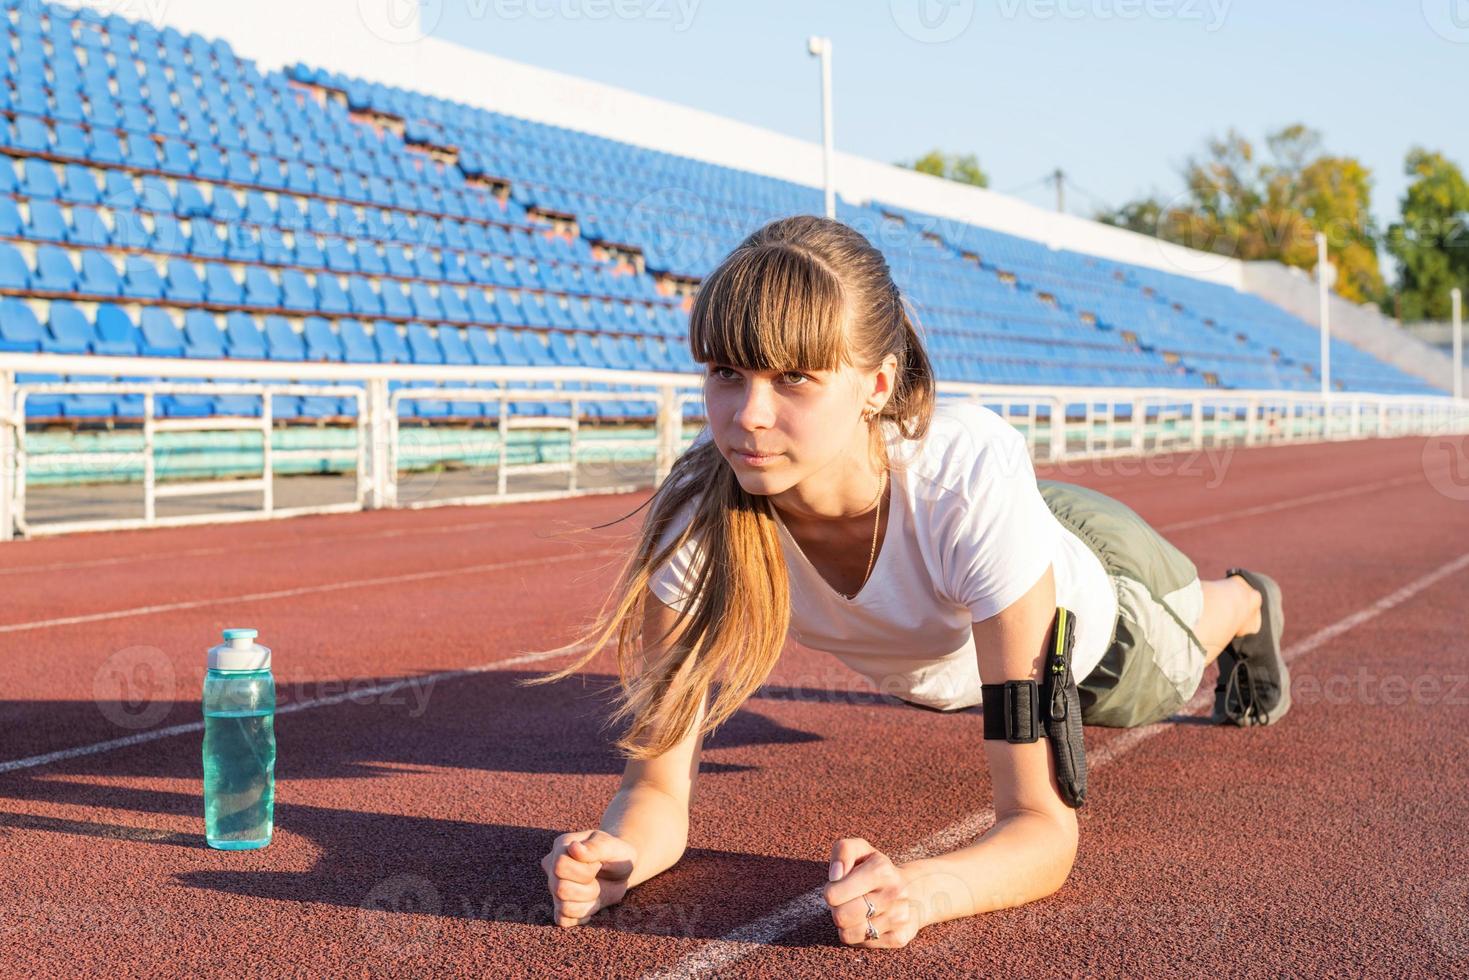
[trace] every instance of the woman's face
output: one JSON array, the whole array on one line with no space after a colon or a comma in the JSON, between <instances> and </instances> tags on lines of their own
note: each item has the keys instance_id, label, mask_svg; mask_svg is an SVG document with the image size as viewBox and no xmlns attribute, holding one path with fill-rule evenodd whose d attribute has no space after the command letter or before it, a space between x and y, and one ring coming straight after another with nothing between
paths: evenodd
<instances>
[{"instance_id":1,"label":"woman's face","mask_svg":"<svg viewBox=\"0 0 1469 980\"><path fill-rule=\"evenodd\" d=\"M867 425L859 416L868 405L858 372L848 367L835 371L797 372L758 371L714 363L705 364L704 388L706 412L713 440L747 492L762 495L778 494L817 475L820 482L843 480L854 461L860 461L867 448Z\"/></svg>"}]
</instances>

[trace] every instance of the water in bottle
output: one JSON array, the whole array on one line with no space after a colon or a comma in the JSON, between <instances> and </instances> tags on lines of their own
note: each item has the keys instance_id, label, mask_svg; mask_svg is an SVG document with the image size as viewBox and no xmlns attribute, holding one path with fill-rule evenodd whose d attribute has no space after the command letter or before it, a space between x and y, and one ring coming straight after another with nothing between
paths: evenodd
<instances>
[{"instance_id":1,"label":"water in bottle","mask_svg":"<svg viewBox=\"0 0 1469 980\"><path fill-rule=\"evenodd\" d=\"M256 643L256 629L225 629L225 643L210 649L203 693L204 732L203 749L204 793L206 841L211 847L228 850L262 848L270 842L273 828L275 741L274 733L275 687L271 669L271 650Z\"/></svg>"}]
</instances>

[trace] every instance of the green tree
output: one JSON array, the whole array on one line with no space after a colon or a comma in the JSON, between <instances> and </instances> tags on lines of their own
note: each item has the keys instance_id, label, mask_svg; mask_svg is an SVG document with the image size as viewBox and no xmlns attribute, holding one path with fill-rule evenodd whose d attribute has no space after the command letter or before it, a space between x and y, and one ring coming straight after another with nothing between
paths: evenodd
<instances>
[{"instance_id":1,"label":"green tree","mask_svg":"<svg viewBox=\"0 0 1469 980\"><path fill-rule=\"evenodd\" d=\"M946 154L936 148L913 162L900 162L896 165L946 179L985 188L989 187L989 177L983 170L974 154Z\"/></svg>"},{"instance_id":2,"label":"green tree","mask_svg":"<svg viewBox=\"0 0 1469 980\"><path fill-rule=\"evenodd\" d=\"M1460 168L1441 154L1415 146L1406 156L1405 173L1412 178L1401 202L1401 220L1389 226L1386 247L1397 263L1400 315L1405 320L1446 319L1451 315L1449 291L1456 285L1469 294L1469 184Z\"/></svg>"},{"instance_id":3,"label":"green tree","mask_svg":"<svg viewBox=\"0 0 1469 980\"><path fill-rule=\"evenodd\" d=\"M1313 269L1316 261L1315 232L1326 233L1329 257L1338 270L1335 288L1343 297L1359 302L1382 299L1386 291L1377 260L1377 231L1370 213L1371 171L1353 157L1325 155L1320 133L1298 122L1266 134L1264 155L1244 135L1233 129L1208 141L1203 152L1188 158L1180 174L1186 191L1170 203L1149 196L1096 216L1098 220L1195 248L1247 260L1275 260L1298 268Z\"/></svg>"}]
</instances>

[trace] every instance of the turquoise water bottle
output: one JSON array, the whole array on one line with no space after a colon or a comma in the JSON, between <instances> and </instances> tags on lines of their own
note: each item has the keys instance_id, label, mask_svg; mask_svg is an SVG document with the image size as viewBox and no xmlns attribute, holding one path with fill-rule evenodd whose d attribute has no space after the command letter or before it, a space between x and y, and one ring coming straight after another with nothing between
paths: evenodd
<instances>
[{"instance_id":1,"label":"turquoise water bottle","mask_svg":"<svg viewBox=\"0 0 1469 980\"><path fill-rule=\"evenodd\" d=\"M204 796L206 840L211 847L230 850L262 848L270 843L273 827L275 743L274 731L275 685L271 669L271 650L255 642L256 629L226 629L223 633L226 642L210 649L203 689L204 738L203 743Z\"/></svg>"}]
</instances>

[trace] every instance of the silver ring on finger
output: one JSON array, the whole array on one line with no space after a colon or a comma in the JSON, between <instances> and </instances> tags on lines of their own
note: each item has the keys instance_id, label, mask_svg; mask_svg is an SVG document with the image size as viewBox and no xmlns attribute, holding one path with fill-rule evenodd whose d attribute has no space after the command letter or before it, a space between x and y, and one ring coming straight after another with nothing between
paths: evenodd
<instances>
[{"instance_id":1,"label":"silver ring on finger","mask_svg":"<svg viewBox=\"0 0 1469 980\"><path fill-rule=\"evenodd\" d=\"M866 918L871 919L875 914L875 909L869 898L865 895L862 895L866 908Z\"/></svg>"},{"instance_id":2,"label":"silver ring on finger","mask_svg":"<svg viewBox=\"0 0 1469 980\"><path fill-rule=\"evenodd\" d=\"M875 940L879 938L879 933L872 922L867 921L866 940Z\"/></svg>"}]
</instances>

